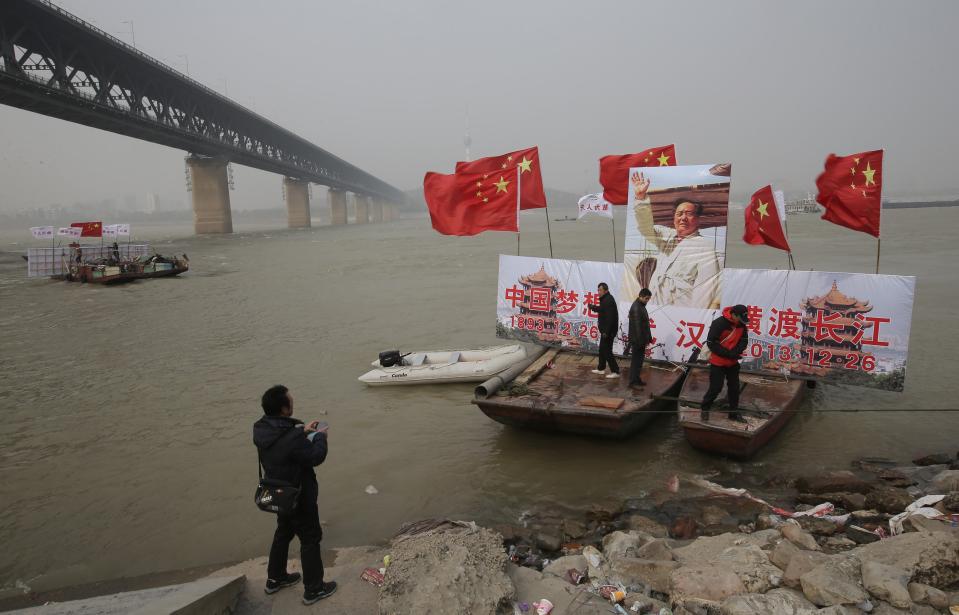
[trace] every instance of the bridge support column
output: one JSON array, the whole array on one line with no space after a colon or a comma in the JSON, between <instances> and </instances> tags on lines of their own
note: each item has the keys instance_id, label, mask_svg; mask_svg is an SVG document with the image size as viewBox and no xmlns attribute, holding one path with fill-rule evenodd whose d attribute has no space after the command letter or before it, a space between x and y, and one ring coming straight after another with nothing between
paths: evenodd
<instances>
[{"instance_id":1,"label":"bridge support column","mask_svg":"<svg viewBox=\"0 0 959 615\"><path fill-rule=\"evenodd\" d=\"M372 213L372 222L376 223L383 222L384 204L379 198L373 200Z\"/></svg>"},{"instance_id":2,"label":"bridge support column","mask_svg":"<svg viewBox=\"0 0 959 615\"><path fill-rule=\"evenodd\" d=\"M191 176L192 196L195 234L233 233L227 167L227 161L221 159L190 156L187 161Z\"/></svg>"},{"instance_id":3,"label":"bridge support column","mask_svg":"<svg viewBox=\"0 0 959 615\"><path fill-rule=\"evenodd\" d=\"M331 224L336 225L343 225L347 224L347 205L346 194L344 191L330 188L328 193L331 212Z\"/></svg>"},{"instance_id":4,"label":"bridge support column","mask_svg":"<svg viewBox=\"0 0 959 615\"><path fill-rule=\"evenodd\" d=\"M357 224L365 224L369 222L369 197L364 195L356 194L355 197L356 206L355 211Z\"/></svg>"},{"instance_id":5,"label":"bridge support column","mask_svg":"<svg viewBox=\"0 0 959 615\"><path fill-rule=\"evenodd\" d=\"M307 228L311 227L311 217L309 191L309 182L301 180L285 177L283 181L288 217L288 228Z\"/></svg>"}]
</instances>

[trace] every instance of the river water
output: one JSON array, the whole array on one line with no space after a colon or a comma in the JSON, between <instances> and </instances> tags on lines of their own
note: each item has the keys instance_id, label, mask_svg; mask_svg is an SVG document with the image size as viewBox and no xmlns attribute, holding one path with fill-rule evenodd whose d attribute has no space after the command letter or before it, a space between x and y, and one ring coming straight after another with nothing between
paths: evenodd
<instances>
[{"instance_id":1,"label":"river water","mask_svg":"<svg viewBox=\"0 0 959 615\"><path fill-rule=\"evenodd\" d=\"M183 277L108 288L25 278L26 229L0 229L0 545L0 596L29 587L38 590L266 555L273 519L251 503L256 477L250 424L260 415L259 395L276 382L291 387L297 416L331 423L330 456L319 472L325 547L376 542L390 536L402 522L438 515L492 522L514 520L523 510L560 503L573 506L638 495L659 487L673 471L698 473L729 464L689 449L671 416L661 417L633 439L611 442L514 431L494 423L469 403L472 386L366 388L356 380L381 350L471 347L498 343L493 334L498 253L516 253L515 235L490 233L473 238L447 238L432 232L426 219L408 219L393 224L287 230L243 227L231 236L192 237L190 227L143 227L134 230L163 253L188 253L193 270ZM902 394L821 385L806 400L805 409L903 408L901 413L815 413L798 417L746 468L772 474L844 466L861 455L903 458L956 446L959 413L925 413L917 409L955 407L952 351L959 340L954 318L959 289L958 209L888 210L883 216L882 272L919 275L906 388ZM789 218L798 267L823 270L872 271L876 240L806 216ZM610 227L604 219L580 223L552 223L556 257L612 260ZM783 267L783 253L730 240L727 266ZM547 255L542 210L524 213L522 254ZM731 213L730 238L741 236L741 213ZM379 495L363 492L372 483Z\"/></svg>"}]
</instances>

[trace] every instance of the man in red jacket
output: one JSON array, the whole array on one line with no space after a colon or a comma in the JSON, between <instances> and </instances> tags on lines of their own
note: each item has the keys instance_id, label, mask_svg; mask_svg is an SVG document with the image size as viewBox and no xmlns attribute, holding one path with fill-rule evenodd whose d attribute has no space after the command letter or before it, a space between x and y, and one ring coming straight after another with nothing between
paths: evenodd
<instances>
[{"instance_id":1,"label":"man in red jacket","mask_svg":"<svg viewBox=\"0 0 959 615\"><path fill-rule=\"evenodd\" d=\"M711 352L709 359L710 367L710 384L701 405L701 419L708 422L710 409L726 381L729 406L728 418L733 421L746 422L738 410L740 388L739 377L740 366L739 361L748 343L748 336L746 328L748 321L748 311L745 305L738 305L724 308L722 315L713 321L708 332L706 344Z\"/></svg>"}]
</instances>

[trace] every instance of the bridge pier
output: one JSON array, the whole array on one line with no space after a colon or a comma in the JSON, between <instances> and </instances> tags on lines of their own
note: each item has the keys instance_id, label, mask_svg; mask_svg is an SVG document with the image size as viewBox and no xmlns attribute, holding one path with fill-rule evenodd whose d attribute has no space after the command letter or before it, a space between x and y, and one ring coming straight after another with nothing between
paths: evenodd
<instances>
[{"instance_id":1,"label":"bridge pier","mask_svg":"<svg viewBox=\"0 0 959 615\"><path fill-rule=\"evenodd\" d=\"M331 225L344 225L348 223L347 214L347 209L346 192L332 188L329 188L328 195L331 211Z\"/></svg>"},{"instance_id":2,"label":"bridge pier","mask_svg":"<svg viewBox=\"0 0 959 615\"><path fill-rule=\"evenodd\" d=\"M365 224L369 222L369 197L365 196L366 195L355 194L355 201L356 205L355 210L357 224Z\"/></svg>"},{"instance_id":3,"label":"bridge pier","mask_svg":"<svg viewBox=\"0 0 959 615\"><path fill-rule=\"evenodd\" d=\"M374 198L372 208L372 222L377 223L383 222L383 209L384 205L382 201L378 198Z\"/></svg>"},{"instance_id":4,"label":"bridge pier","mask_svg":"<svg viewBox=\"0 0 959 615\"><path fill-rule=\"evenodd\" d=\"M188 156L187 161L191 176L192 198L194 217L195 234L233 233L227 167L227 161L222 159Z\"/></svg>"},{"instance_id":5,"label":"bridge pier","mask_svg":"<svg viewBox=\"0 0 959 615\"><path fill-rule=\"evenodd\" d=\"M283 181L288 217L288 228L307 228L311 227L311 216L309 190L309 182L293 178L285 177Z\"/></svg>"}]
</instances>

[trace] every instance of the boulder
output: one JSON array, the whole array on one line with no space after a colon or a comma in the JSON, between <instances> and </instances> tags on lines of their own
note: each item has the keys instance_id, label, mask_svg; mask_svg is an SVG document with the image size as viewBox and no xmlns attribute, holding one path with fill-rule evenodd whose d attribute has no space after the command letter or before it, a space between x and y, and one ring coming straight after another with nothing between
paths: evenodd
<instances>
[{"instance_id":1,"label":"boulder","mask_svg":"<svg viewBox=\"0 0 959 615\"><path fill-rule=\"evenodd\" d=\"M891 486L900 487L908 487L913 485L917 482L915 478L908 476L900 470L894 469L887 469L879 472L877 476Z\"/></svg>"},{"instance_id":2,"label":"boulder","mask_svg":"<svg viewBox=\"0 0 959 615\"><path fill-rule=\"evenodd\" d=\"M587 566L587 572L590 579L604 580L608 575L609 569L609 564L602 554L594 546L588 546L583 549L582 554L586 560Z\"/></svg>"},{"instance_id":3,"label":"boulder","mask_svg":"<svg viewBox=\"0 0 959 615\"><path fill-rule=\"evenodd\" d=\"M534 544L545 552L554 553L560 550L563 542L562 535L554 530L542 530L535 533L533 537Z\"/></svg>"},{"instance_id":4,"label":"boulder","mask_svg":"<svg viewBox=\"0 0 959 615\"><path fill-rule=\"evenodd\" d=\"M783 576L783 582L787 587L800 588L802 584L800 580L803 575L811 571L828 560L831 556L818 552L801 550L797 550L798 552L790 559Z\"/></svg>"},{"instance_id":5,"label":"boulder","mask_svg":"<svg viewBox=\"0 0 959 615\"><path fill-rule=\"evenodd\" d=\"M583 537L587 532L587 525L577 520L569 519L564 519L561 525L561 527L564 537L568 540L574 540Z\"/></svg>"},{"instance_id":6,"label":"boulder","mask_svg":"<svg viewBox=\"0 0 959 615\"><path fill-rule=\"evenodd\" d=\"M945 470L940 472L931 479L930 483L931 493L942 494L955 491L959 491L959 470Z\"/></svg>"},{"instance_id":7,"label":"boulder","mask_svg":"<svg viewBox=\"0 0 959 615\"><path fill-rule=\"evenodd\" d=\"M861 546L849 552L864 562L870 560L904 569L912 581L938 587L948 587L959 580L959 536L948 533L931 533L909 532L877 542Z\"/></svg>"},{"instance_id":8,"label":"boulder","mask_svg":"<svg viewBox=\"0 0 959 615\"><path fill-rule=\"evenodd\" d=\"M670 537L683 540L692 538L696 536L699 525L691 516L682 516L675 519L671 525L668 532Z\"/></svg>"},{"instance_id":9,"label":"boulder","mask_svg":"<svg viewBox=\"0 0 959 615\"><path fill-rule=\"evenodd\" d=\"M936 533L940 532L944 533L951 534L953 531L949 524L943 521L930 519L920 515L915 515L906 518L903 523L904 531L911 531L931 533Z\"/></svg>"},{"instance_id":10,"label":"boulder","mask_svg":"<svg viewBox=\"0 0 959 615\"><path fill-rule=\"evenodd\" d=\"M570 603L572 592L577 592L576 615L607 615L609 611L609 602L596 595L585 592L580 592L563 580L551 575L544 575L532 569L510 564L506 570L515 590L515 601L530 604L544 598L549 599L558 608L553 610L554 614L559 615L570 612L562 608ZM456 611L443 609L442 605L436 605L428 612L444 613L460 612L465 613L495 612L500 613L512 613L513 609L498 611L487 611L474 608ZM426 612L428 611L392 611L397 612ZM386 613L391 611L380 611Z\"/></svg>"},{"instance_id":11,"label":"boulder","mask_svg":"<svg viewBox=\"0 0 959 615\"><path fill-rule=\"evenodd\" d=\"M781 540L773 549L769 555L770 562L785 572L789 563L793 556L800 552L800 549L787 540Z\"/></svg>"},{"instance_id":12,"label":"boulder","mask_svg":"<svg viewBox=\"0 0 959 615\"><path fill-rule=\"evenodd\" d=\"M844 536L833 536L826 539L824 546L825 547L834 551L844 551L857 546L856 542Z\"/></svg>"},{"instance_id":13,"label":"boulder","mask_svg":"<svg viewBox=\"0 0 959 615\"><path fill-rule=\"evenodd\" d=\"M846 537L850 540L858 544L867 544L877 542L880 540L880 536L871 531L858 525L848 524L845 530Z\"/></svg>"},{"instance_id":14,"label":"boulder","mask_svg":"<svg viewBox=\"0 0 959 615\"><path fill-rule=\"evenodd\" d=\"M925 466L943 464L948 464L952 461L952 457L946 453L936 453L927 455L914 459L912 463L918 466Z\"/></svg>"},{"instance_id":15,"label":"boulder","mask_svg":"<svg viewBox=\"0 0 959 615\"><path fill-rule=\"evenodd\" d=\"M697 598L719 602L730 596L746 593L745 588L737 575L727 567L705 563L695 563L675 569L670 575L668 592L673 600L681 598Z\"/></svg>"},{"instance_id":16,"label":"boulder","mask_svg":"<svg viewBox=\"0 0 959 615\"><path fill-rule=\"evenodd\" d=\"M586 573L588 569L585 556L581 555L574 555L564 556L551 561L547 566L543 568L543 573L551 575L565 579L568 569L575 569L581 572Z\"/></svg>"},{"instance_id":17,"label":"boulder","mask_svg":"<svg viewBox=\"0 0 959 615\"><path fill-rule=\"evenodd\" d=\"M860 603L869 597L861 586L861 564L855 557L839 556L830 557L810 571L800 576L800 581L805 597L816 605L823 607Z\"/></svg>"},{"instance_id":18,"label":"boulder","mask_svg":"<svg viewBox=\"0 0 959 615\"><path fill-rule=\"evenodd\" d=\"M764 513L757 516L755 523L755 529L760 530L773 529L777 528L783 524L785 520L781 516L769 513Z\"/></svg>"},{"instance_id":19,"label":"boulder","mask_svg":"<svg viewBox=\"0 0 959 615\"><path fill-rule=\"evenodd\" d=\"M805 598L802 593L787 588L779 588L764 594L748 594L733 596L725 599L721 605L721 615L818 615L819 609Z\"/></svg>"},{"instance_id":20,"label":"boulder","mask_svg":"<svg viewBox=\"0 0 959 615\"><path fill-rule=\"evenodd\" d=\"M770 546L780 539L780 534L778 530L769 529L746 535L733 533L728 533L712 537L701 537L686 546L673 549L672 552L675 559L683 563L708 562L713 560L727 548L735 546L755 545L760 548L765 548Z\"/></svg>"},{"instance_id":21,"label":"boulder","mask_svg":"<svg viewBox=\"0 0 959 615\"><path fill-rule=\"evenodd\" d=\"M822 550L810 534L802 530L800 526L792 523L785 523L779 530L782 536L801 549L817 551Z\"/></svg>"},{"instance_id":22,"label":"boulder","mask_svg":"<svg viewBox=\"0 0 959 615\"><path fill-rule=\"evenodd\" d=\"M909 608L913 604L907 586L909 579L907 571L897 567L884 564L871 560L863 561L861 567L862 582L864 587L871 595L892 605L899 608Z\"/></svg>"},{"instance_id":23,"label":"boulder","mask_svg":"<svg viewBox=\"0 0 959 615\"><path fill-rule=\"evenodd\" d=\"M865 507L865 495L858 493L852 493L840 492L838 493L826 493L822 494L804 493L797 495L796 500L797 503L816 505L826 502L830 502L847 510L856 510Z\"/></svg>"},{"instance_id":24,"label":"boulder","mask_svg":"<svg viewBox=\"0 0 959 615\"><path fill-rule=\"evenodd\" d=\"M670 574L681 566L678 562L662 560L648 560L629 557L617 558L611 565L608 581L615 583L621 583L626 586L642 585L660 593L669 593Z\"/></svg>"},{"instance_id":25,"label":"boulder","mask_svg":"<svg viewBox=\"0 0 959 615\"><path fill-rule=\"evenodd\" d=\"M691 597L681 597L671 600L674 615L721 615L721 604L715 601Z\"/></svg>"},{"instance_id":26,"label":"boulder","mask_svg":"<svg viewBox=\"0 0 959 615\"><path fill-rule=\"evenodd\" d=\"M893 514L897 514L905 510L914 500L904 489L883 486L876 489L866 495L866 507L885 513Z\"/></svg>"},{"instance_id":27,"label":"boulder","mask_svg":"<svg viewBox=\"0 0 959 615\"><path fill-rule=\"evenodd\" d=\"M655 560L673 560L674 558L670 548L664 539L658 538L650 541L636 550L636 557L644 559Z\"/></svg>"},{"instance_id":28,"label":"boulder","mask_svg":"<svg viewBox=\"0 0 959 615\"><path fill-rule=\"evenodd\" d=\"M915 602L919 604L926 604L934 608L941 610L947 609L950 605L949 598L945 592L925 584L917 583L909 583L907 587L910 598Z\"/></svg>"},{"instance_id":29,"label":"boulder","mask_svg":"<svg viewBox=\"0 0 959 615\"><path fill-rule=\"evenodd\" d=\"M809 533L824 536L830 536L839 531L837 524L829 520L817 517L806 516L804 517L798 517L796 520L801 528Z\"/></svg>"},{"instance_id":30,"label":"boulder","mask_svg":"<svg viewBox=\"0 0 959 615\"><path fill-rule=\"evenodd\" d=\"M783 572L778 568L771 564L765 551L754 545L733 546L723 551L712 563L732 570L739 578L748 593L763 593L782 584Z\"/></svg>"},{"instance_id":31,"label":"boulder","mask_svg":"<svg viewBox=\"0 0 959 615\"><path fill-rule=\"evenodd\" d=\"M835 471L799 478L796 483L796 487L799 492L819 494L844 492L867 493L872 490L872 485L860 478L850 471Z\"/></svg>"},{"instance_id":32,"label":"boulder","mask_svg":"<svg viewBox=\"0 0 959 615\"><path fill-rule=\"evenodd\" d=\"M668 535L667 530L663 525L645 516L638 514L632 514L626 520L626 525L629 530L637 530L657 538L664 538Z\"/></svg>"},{"instance_id":33,"label":"boulder","mask_svg":"<svg viewBox=\"0 0 959 615\"><path fill-rule=\"evenodd\" d=\"M632 530L627 532L619 531L615 531L607 535L603 539L603 553L608 560L612 560L619 557L634 557L637 549L649 541L644 535L637 531Z\"/></svg>"},{"instance_id":34,"label":"boulder","mask_svg":"<svg viewBox=\"0 0 959 615\"><path fill-rule=\"evenodd\" d=\"M884 602L878 602L870 613L870 615L911 615L912 611L899 609Z\"/></svg>"},{"instance_id":35,"label":"boulder","mask_svg":"<svg viewBox=\"0 0 959 615\"><path fill-rule=\"evenodd\" d=\"M950 512L959 513L959 492L951 492L945 496L941 503L944 509Z\"/></svg>"}]
</instances>

